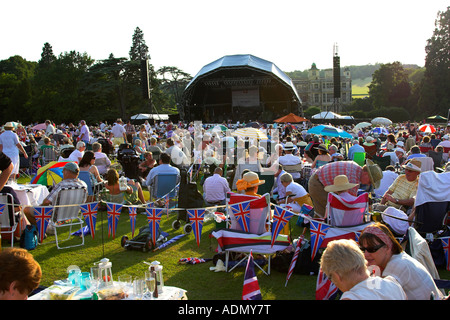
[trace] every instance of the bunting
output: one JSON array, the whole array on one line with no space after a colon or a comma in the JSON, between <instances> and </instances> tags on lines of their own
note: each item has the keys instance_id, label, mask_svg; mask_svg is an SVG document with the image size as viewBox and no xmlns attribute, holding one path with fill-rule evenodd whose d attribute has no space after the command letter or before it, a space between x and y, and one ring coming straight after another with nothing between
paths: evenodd
<instances>
[{"instance_id":1,"label":"bunting","mask_svg":"<svg viewBox=\"0 0 450 320\"><path fill-rule=\"evenodd\" d=\"M148 224L149 222L149 227L152 237L152 241L154 246L156 246L157 234L159 227L161 218L164 208L157 208L149 206L148 205L146 209Z\"/></svg>"},{"instance_id":2,"label":"bunting","mask_svg":"<svg viewBox=\"0 0 450 320\"><path fill-rule=\"evenodd\" d=\"M201 233L202 229L205 210L206 209L202 208L200 209L187 209L188 217L189 215L189 220L192 226L192 227L196 240L198 247L200 244Z\"/></svg>"},{"instance_id":3,"label":"bunting","mask_svg":"<svg viewBox=\"0 0 450 320\"><path fill-rule=\"evenodd\" d=\"M6 206L6 204L0 204L0 217L3 212Z\"/></svg>"},{"instance_id":4,"label":"bunting","mask_svg":"<svg viewBox=\"0 0 450 320\"><path fill-rule=\"evenodd\" d=\"M441 238L441 240L446 261L446 270L450 271L449 251L449 237L444 237L446 238Z\"/></svg>"},{"instance_id":5,"label":"bunting","mask_svg":"<svg viewBox=\"0 0 450 320\"><path fill-rule=\"evenodd\" d=\"M135 228L136 224L137 208L138 207L132 206L127 207L129 208L130 226L131 224L132 237L134 237Z\"/></svg>"},{"instance_id":6,"label":"bunting","mask_svg":"<svg viewBox=\"0 0 450 320\"><path fill-rule=\"evenodd\" d=\"M333 300L337 297L338 289L332 281L326 277L327 276L323 273L322 269L319 269L319 272L316 283L316 300Z\"/></svg>"},{"instance_id":7,"label":"bunting","mask_svg":"<svg viewBox=\"0 0 450 320\"><path fill-rule=\"evenodd\" d=\"M279 233L289 221L292 217L295 214L290 211L289 211L285 208L277 206L275 206L272 227L272 238L271 245L273 248L273 245Z\"/></svg>"},{"instance_id":8,"label":"bunting","mask_svg":"<svg viewBox=\"0 0 450 320\"><path fill-rule=\"evenodd\" d=\"M310 223L311 246L311 261L313 261L316 253L320 246L327 233L330 226L314 220L311 220Z\"/></svg>"},{"instance_id":9,"label":"bunting","mask_svg":"<svg viewBox=\"0 0 450 320\"><path fill-rule=\"evenodd\" d=\"M45 206L41 207L34 207L33 213L34 213L37 225L38 232L39 236L39 240L42 244L43 238L44 240L46 230L53 213L53 207Z\"/></svg>"},{"instance_id":10,"label":"bunting","mask_svg":"<svg viewBox=\"0 0 450 320\"><path fill-rule=\"evenodd\" d=\"M93 202L91 203L81 204L80 206L81 212L86 223L90 231L91 235L94 240L95 236L95 233L97 216L98 208L98 204L97 202Z\"/></svg>"},{"instance_id":11,"label":"bunting","mask_svg":"<svg viewBox=\"0 0 450 320\"><path fill-rule=\"evenodd\" d=\"M107 207L107 211L108 229L108 237L112 236L114 239L119 219L123 205L115 203L106 203Z\"/></svg>"},{"instance_id":12,"label":"bunting","mask_svg":"<svg viewBox=\"0 0 450 320\"><path fill-rule=\"evenodd\" d=\"M236 220L239 224L243 231L248 232L249 232L250 228L250 201L246 201L248 202L237 203L237 204L230 205L231 211L234 216Z\"/></svg>"}]
</instances>

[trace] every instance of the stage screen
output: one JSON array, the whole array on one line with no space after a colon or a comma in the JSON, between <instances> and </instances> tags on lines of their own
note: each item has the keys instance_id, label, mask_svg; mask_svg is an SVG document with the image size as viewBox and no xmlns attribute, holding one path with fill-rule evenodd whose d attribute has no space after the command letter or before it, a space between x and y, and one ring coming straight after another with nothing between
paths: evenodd
<instances>
[{"instance_id":1,"label":"stage screen","mask_svg":"<svg viewBox=\"0 0 450 320\"><path fill-rule=\"evenodd\" d=\"M233 89L232 92L232 106L235 107L253 107L258 106L260 105L260 101L259 90L258 88L254 89L243 89L239 90Z\"/></svg>"}]
</instances>

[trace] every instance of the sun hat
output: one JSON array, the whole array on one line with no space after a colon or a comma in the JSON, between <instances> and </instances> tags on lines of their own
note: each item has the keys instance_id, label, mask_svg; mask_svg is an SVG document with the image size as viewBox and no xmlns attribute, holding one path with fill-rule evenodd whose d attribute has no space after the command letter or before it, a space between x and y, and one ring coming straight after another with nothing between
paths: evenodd
<instances>
[{"instance_id":1,"label":"sun hat","mask_svg":"<svg viewBox=\"0 0 450 320\"><path fill-rule=\"evenodd\" d=\"M316 147L313 148L329 153L328 152L328 150L325 144L321 144Z\"/></svg>"},{"instance_id":2,"label":"sun hat","mask_svg":"<svg viewBox=\"0 0 450 320\"><path fill-rule=\"evenodd\" d=\"M346 175L339 175L334 178L334 183L331 185L326 186L324 189L327 192L331 192L342 191L354 188L355 187L359 185L356 183L349 183L348 179Z\"/></svg>"},{"instance_id":3,"label":"sun hat","mask_svg":"<svg viewBox=\"0 0 450 320\"><path fill-rule=\"evenodd\" d=\"M379 188L381 179L382 179L383 175L383 173L381 169L378 164L376 164L372 161L370 159L366 159L366 163L364 167L366 168L369 175L370 180L375 189Z\"/></svg>"},{"instance_id":4,"label":"sun hat","mask_svg":"<svg viewBox=\"0 0 450 320\"><path fill-rule=\"evenodd\" d=\"M404 142L402 141L397 141L397 146L400 147L404 147Z\"/></svg>"},{"instance_id":5,"label":"sun hat","mask_svg":"<svg viewBox=\"0 0 450 320\"><path fill-rule=\"evenodd\" d=\"M294 149L294 145L293 143L289 141L290 142L288 142L283 146L283 150L292 150Z\"/></svg>"},{"instance_id":6,"label":"sun hat","mask_svg":"<svg viewBox=\"0 0 450 320\"><path fill-rule=\"evenodd\" d=\"M407 161L405 165L403 165L403 168L407 169L412 171L421 172L421 167L422 163L418 160L414 159L410 159L412 160Z\"/></svg>"},{"instance_id":7,"label":"sun hat","mask_svg":"<svg viewBox=\"0 0 450 320\"><path fill-rule=\"evenodd\" d=\"M79 173L79 167L77 163L73 162L69 162L62 168L65 170L67 170L74 173Z\"/></svg>"},{"instance_id":8,"label":"sun hat","mask_svg":"<svg viewBox=\"0 0 450 320\"><path fill-rule=\"evenodd\" d=\"M237 189L238 191L245 190L249 188L261 185L265 183L265 180L260 180L258 174L254 172L251 171L244 174L243 178L238 180L236 184L237 185Z\"/></svg>"},{"instance_id":9,"label":"sun hat","mask_svg":"<svg viewBox=\"0 0 450 320\"><path fill-rule=\"evenodd\" d=\"M8 129L6 130L10 129L13 129L14 127L12 123L13 122L8 122L4 125L4 129Z\"/></svg>"}]
</instances>

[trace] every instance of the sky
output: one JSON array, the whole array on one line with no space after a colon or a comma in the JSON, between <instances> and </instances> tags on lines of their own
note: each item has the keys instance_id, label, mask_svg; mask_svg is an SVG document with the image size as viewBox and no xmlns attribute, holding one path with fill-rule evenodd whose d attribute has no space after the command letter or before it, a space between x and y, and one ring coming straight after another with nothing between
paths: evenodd
<instances>
[{"instance_id":1,"label":"sky","mask_svg":"<svg viewBox=\"0 0 450 320\"><path fill-rule=\"evenodd\" d=\"M320 69L333 68L333 48L337 45L341 67L353 65L399 62L424 66L426 42L433 34L438 11L445 11L449 0L382 0L374 1L352 0L322 0L318 1L296 0L229 0L225 1L203 0L125 0L82 0L72 1L50 0L24 0L19 1L3 1L1 6L2 16L0 20L0 61L17 54L29 61L39 61L44 43L49 42L55 55L74 50L81 53L85 52L95 60L107 59L112 52L115 57L128 57L134 32L137 26L142 30L151 58L150 63L157 69L163 66L174 66L194 76L205 65L226 55L251 54L271 62L286 72L309 69L313 62Z\"/></svg>"}]
</instances>

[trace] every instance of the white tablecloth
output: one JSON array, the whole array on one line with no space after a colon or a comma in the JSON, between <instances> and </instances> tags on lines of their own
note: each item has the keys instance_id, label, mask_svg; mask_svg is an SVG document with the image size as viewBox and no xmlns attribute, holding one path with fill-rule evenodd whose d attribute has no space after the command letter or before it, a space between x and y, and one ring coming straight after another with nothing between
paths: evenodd
<instances>
[{"instance_id":1,"label":"white tablecloth","mask_svg":"<svg viewBox=\"0 0 450 320\"><path fill-rule=\"evenodd\" d=\"M157 298L149 298L144 296L143 300L187 300L186 290L179 288L171 286L164 286L163 291ZM59 287L76 288L71 286L61 286L53 285L28 298L30 300L50 300L49 292L55 287ZM75 300L88 299L92 296L92 292L88 290L79 290L72 296L71 300ZM128 295L128 297L122 300L136 300L136 297L133 295L131 287L130 289L125 291ZM119 285L116 281L114 285Z\"/></svg>"},{"instance_id":2,"label":"white tablecloth","mask_svg":"<svg viewBox=\"0 0 450 320\"><path fill-rule=\"evenodd\" d=\"M25 184L27 185L13 183L7 186L12 187L16 193L19 200L22 206L39 206L47 196L49 192L46 186L41 185L37 184Z\"/></svg>"}]
</instances>

